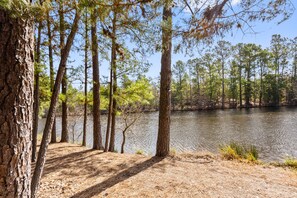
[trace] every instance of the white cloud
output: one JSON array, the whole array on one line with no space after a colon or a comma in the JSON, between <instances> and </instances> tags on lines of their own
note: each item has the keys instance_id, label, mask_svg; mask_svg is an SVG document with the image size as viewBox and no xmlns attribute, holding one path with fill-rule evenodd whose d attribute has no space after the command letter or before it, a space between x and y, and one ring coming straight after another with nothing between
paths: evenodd
<instances>
[{"instance_id":1,"label":"white cloud","mask_svg":"<svg viewBox=\"0 0 297 198\"><path fill-rule=\"evenodd\" d=\"M242 1L240 0L232 0L231 4L234 6L240 3Z\"/></svg>"},{"instance_id":2,"label":"white cloud","mask_svg":"<svg viewBox=\"0 0 297 198\"><path fill-rule=\"evenodd\" d=\"M222 0L187 0L187 1L189 5L193 10L197 9L206 8L207 6L214 5L219 2L222 2ZM185 0L177 0L177 5L183 7L185 6ZM231 5L234 6L238 5L241 1L242 0L231 0ZM189 8L186 7L184 11L186 12L190 12Z\"/></svg>"}]
</instances>

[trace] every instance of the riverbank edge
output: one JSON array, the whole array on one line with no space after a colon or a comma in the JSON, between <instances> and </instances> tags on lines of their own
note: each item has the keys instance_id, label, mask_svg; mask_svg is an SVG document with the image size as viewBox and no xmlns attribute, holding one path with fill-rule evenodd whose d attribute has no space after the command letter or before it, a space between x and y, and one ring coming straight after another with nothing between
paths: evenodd
<instances>
[{"instance_id":1,"label":"riverbank edge","mask_svg":"<svg viewBox=\"0 0 297 198\"><path fill-rule=\"evenodd\" d=\"M297 171L293 171L286 167L278 167L270 164L252 163L235 160L229 161L224 159L219 155L208 152L191 152L175 153L165 158L133 154L105 153L99 150L93 150L76 144L62 143L49 144L46 166L43 175L39 197L136 197L184 197L195 196L199 190L199 197L229 197L235 195L243 197L250 197L260 193L261 197L277 197L280 195L297 195Z\"/></svg>"}]
</instances>

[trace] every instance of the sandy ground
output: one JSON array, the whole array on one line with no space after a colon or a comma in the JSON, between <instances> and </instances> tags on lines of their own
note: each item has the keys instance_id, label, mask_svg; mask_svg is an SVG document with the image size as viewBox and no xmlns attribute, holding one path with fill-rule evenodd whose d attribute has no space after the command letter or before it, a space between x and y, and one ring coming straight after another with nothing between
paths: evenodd
<instances>
[{"instance_id":1,"label":"sandy ground","mask_svg":"<svg viewBox=\"0 0 297 198\"><path fill-rule=\"evenodd\" d=\"M216 156L209 154L179 154L173 157L164 158L164 159L139 155L134 155L111 153L105 153L88 149L80 146L63 143L57 143L49 146L46 164L38 197L43 198L55 197L59 198L66 197L82 198L95 197L174 197L212 197L229 198L236 197L240 198L249 197L257 197L282 198L286 197L297 198L297 172L289 169L265 165L255 165L223 160Z\"/></svg>"}]
</instances>

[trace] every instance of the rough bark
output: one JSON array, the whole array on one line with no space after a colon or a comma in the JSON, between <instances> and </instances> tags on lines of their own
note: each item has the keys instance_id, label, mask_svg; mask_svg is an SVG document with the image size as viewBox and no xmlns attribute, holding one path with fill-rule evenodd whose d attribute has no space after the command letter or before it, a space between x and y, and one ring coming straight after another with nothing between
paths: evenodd
<instances>
[{"instance_id":1,"label":"rough bark","mask_svg":"<svg viewBox=\"0 0 297 198\"><path fill-rule=\"evenodd\" d=\"M62 125L61 138L61 142L69 142L68 124L68 113L67 96L67 68L65 68L65 72L62 81L62 93L65 97L62 103Z\"/></svg>"},{"instance_id":2,"label":"rough bark","mask_svg":"<svg viewBox=\"0 0 297 198\"><path fill-rule=\"evenodd\" d=\"M110 105L112 109L110 113L111 119L110 117L111 122L110 131L110 137L109 150L110 152L114 152L115 142L115 131L116 119L117 103L116 99L114 96L117 90L117 77L116 54L116 27L117 15L116 10L114 10L114 14L112 22L112 51L111 64L111 68L112 76L111 74L112 80L109 86L112 86L110 97L110 102L112 102L112 105Z\"/></svg>"},{"instance_id":3,"label":"rough bark","mask_svg":"<svg viewBox=\"0 0 297 198\"><path fill-rule=\"evenodd\" d=\"M44 130L37 161L32 180L31 188L32 198L36 197L36 195L43 170L46 158L46 154L49 142L49 138L50 134L53 124L55 116L56 110L56 106L60 89L61 82L65 71L66 64L73 41L78 28L78 23L80 18L80 14L77 10L75 16L72 27L65 46L62 52L59 67L56 78L53 93L51 99L51 101L47 118Z\"/></svg>"},{"instance_id":4,"label":"rough bark","mask_svg":"<svg viewBox=\"0 0 297 198\"><path fill-rule=\"evenodd\" d=\"M114 80L115 76L114 78L115 73L114 71L116 68L116 36L115 38L116 30L116 15L115 13L112 22L112 36L113 34L112 40L111 59L110 75L109 92L109 103L108 116L106 133L105 150L103 151L107 152L108 150L112 150L112 147L113 147L114 150L114 143L113 144L112 146L109 143L114 142L114 140L115 139L114 135L114 131L113 127L115 124L115 122L113 120L114 115L113 110L114 112L114 107L113 105L115 104L114 99ZM110 136L110 140L109 138Z\"/></svg>"},{"instance_id":5,"label":"rough bark","mask_svg":"<svg viewBox=\"0 0 297 198\"><path fill-rule=\"evenodd\" d=\"M61 138L61 142L67 142L69 141L68 126L68 114L67 95L67 69L65 66L65 70L64 75L62 81L62 93L65 97L63 101L62 102L62 123ZM63 1L60 1L59 15L60 19L60 43L61 55L65 44L65 23L64 14Z\"/></svg>"},{"instance_id":6,"label":"rough bark","mask_svg":"<svg viewBox=\"0 0 297 198\"><path fill-rule=\"evenodd\" d=\"M91 17L92 23L91 27L92 47L92 57L93 77L93 149L103 150L102 137L101 132L101 128L100 113L101 115L100 108L100 90L99 71L98 50L97 28L97 16L96 11L91 13Z\"/></svg>"},{"instance_id":7,"label":"rough bark","mask_svg":"<svg viewBox=\"0 0 297 198\"><path fill-rule=\"evenodd\" d=\"M161 68L160 94L159 109L159 118L158 135L157 142L156 155L161 157L169 155L170 139L170 117L171 103L170 105L171 97L171 68L172 34L172 10L168 0L163 9L163 20L166 25L162 27L162 45Z\"/></svg>"},{"instance_id":8,"label":"rough bark","mask_svg":"<svg viewBox=\"0 0 297 198\"><path fill-rule=\"evenodd\" d=\"M48 41L48 48L49 58L50 76L50 88L52 93L53 93L54 83L54 77L55 75L53 61L53 52L52 41L51 24L49 12L47 12L47 25ZM55 143L57 142L56 135L56 118L54 118L54 121L53 126L51 132L51 143Z\"/></svg>"},{"instance_id":9,"label":"rough bark","mask_svg":"<svg viewBox=\"0 0 297 198\"><path fill-rule=\"evenodd\" d=\"M27 19L11 18L8 12L0 8L0 97L0 197L10 198L17 197L30 197L31 161L31 136L33 117L32 113L33 109L33 96L34 60L34 43L33 20Z\"/></svg>"},{"instance_id":10,"label":"rough bark","mask_svg":"<svg viewBox=\"0 0 297 198\"><path fill-rule=\"evenodd\" d=\"M40 72L38 66L39 68L40 60L40 52L41 36L42 24L40 21L38 24L38 28L36 48L35 66L37 67L37 70L35 70L34 81L35 81L34 88L34 92L33 117L33 124L32 143L32 162L34 162L36 161L36 157L37 137L38 132L39 106L39 78Z\"/></svg>"}]
</instances>

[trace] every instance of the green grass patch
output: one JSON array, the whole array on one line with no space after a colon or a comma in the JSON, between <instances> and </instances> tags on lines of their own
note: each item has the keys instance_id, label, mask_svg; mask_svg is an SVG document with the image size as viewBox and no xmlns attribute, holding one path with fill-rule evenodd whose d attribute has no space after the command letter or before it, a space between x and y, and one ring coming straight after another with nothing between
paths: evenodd
<instances>
[{"instance_id":1,"label":"green grass patch","mask_svg":"<svg viewBox=\"0 0 297 198\"><path fill-rule=\"evenodd\" d=\"M143 155L144 153L144 151L139 149L139 150L136 151L136 154Z\"/></svg>"},{"instance_id":2,"label":"green grass patch","mask_svg":"<svg viewBox=\"0 0 297 198\"><path fill-rule=\"evenodd\" d=\"M289 158L285 159L284 165L290 167L297 169L297 159L292 157L287 157Z\"/></svg>"},{"instance_id":3,"label":"green grass patch","mask_svg":"<svg viewBox=\"0 0 297 198\"><path fill-rule=\"evenodd\" d=\"M226 145L220 147L220 151L223 157L224 158L228 160L246 160L250 162L257 162L259 155L258 156L258 151L255 146L252 145L248 146L242 145L235 142L231 142L230 144Z\"/></svg>"}]
</instances>

